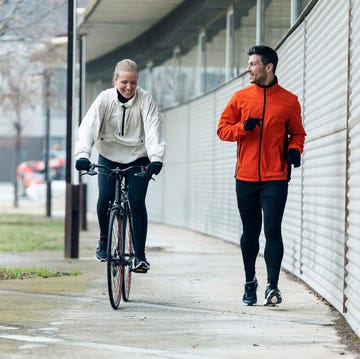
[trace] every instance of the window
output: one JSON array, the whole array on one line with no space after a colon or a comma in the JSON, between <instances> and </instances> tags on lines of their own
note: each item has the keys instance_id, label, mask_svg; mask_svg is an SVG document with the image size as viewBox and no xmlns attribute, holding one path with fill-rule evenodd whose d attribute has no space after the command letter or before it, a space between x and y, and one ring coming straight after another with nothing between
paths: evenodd
<instances>
[{"instance_id":1,"label":"window","mask_svg":"<svg viewBox=\"0 0 360 359\"><path fill-rule=\"evenodd\" d=\"M153 90L153 63L154 62L150 61L147 63L146 70L146 88L149 93L152 94Z\"/></svg>"},{"instance_id":2,"label":"window","mask_svg":"<svg viewBox=\"0 0 360 359\"><path fill-rule=\"evenodd\" d=\"M310 1L311 0L291 0L291 25L294 25L296 21L301 13L303 11Z\"/></svg>"},{"instance_id":3,"label":"window","mask_svg":"<svg viewBox=\"0 0 360 359\"><path fill-rule=\"evenodd\" d=\"M148 65L141 77L147 90L152 93L161 108L172 106L186 101L213 89L246 71L248 57L247 52L250 47L256 44L264 44L274 48L311 0L254 0L250 1L234 0L229 8L215 13L207 22L199 32L195 32L173 49L172 56L168 57L158 66Z\"/></svg>"},{"instance_id":4,"label":"window","mask_svg":"<svg viewBox=\"0 0 360 359\"><path fill-rule=\"evenodd\" d=\"M204 35L203 39L206 39L205 52L205 57L206 63L205 70L203 74L202 83L203 89L205 92L215 88L225 82L225 64L226 42L226 15L224 12L220 17L213 20L206 28L206 38Z\"/></svg>"},{"instance_id":5,"label":"window","mask_svg":"<svg viewBox=\"0 0 360 359\"><path fill-rule=\"evenodd\" d=\"M251 2L243 1L236 5L234 10L235 14L234 22L235 28L235 47L234 56L235 66L237 69L236 75L239 75L245 71L247 66L248 57L247 53L248 49L256 43L256 17L257 11L256 2Z\"/></svg>"},{"instance_id":6,"label":"window","mask_svg":"<svg viewBox=\"0 0 360 359\"><path fill-rule=\"evenodd\" d=\"M196 37L196 33L192 42L194 44L185 54L182 49L181 59L182 77L182 83L181 83L183 95L183 100L185 101L190 99L196 96L199 90L198 81L197 82L198 76L198 43Z\"/></svg>"},{"instance_id":7,"label":"window","mask_svg":"<svg viewBox=\"0 0 360 359\"><path fill-rule=\"evenodd\" d=\"M179 102L183 101L182 81L182 77L181 56L181 52L180 47L177 46L174 50L173 53L173 59L174 67L173 71L174 75L174 97L175 103L179 103Z\"/></svg>"},{"instance_id":8,"label":"window","mask_svg":"<svg viewBox=\"0 0 360 359\"><path fill-rule=\"evenodd\" d=\"M275 46L286 32L289 30L290 26L291 4L290 0L270 0L266 1L263 1L264 11L265 16L263 17L264 21L264 29L263 44L271 47L275 47Z\"/></svg>"}]
</instances>

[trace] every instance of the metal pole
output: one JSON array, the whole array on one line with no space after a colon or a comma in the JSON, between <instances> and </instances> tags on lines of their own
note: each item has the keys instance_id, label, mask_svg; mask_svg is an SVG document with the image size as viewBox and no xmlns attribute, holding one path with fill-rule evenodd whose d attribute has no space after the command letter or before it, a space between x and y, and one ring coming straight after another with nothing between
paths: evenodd
<instances>
[{"instance_id":1,"label":"metal pole","mask_svg":"<svg viewBox=\"0 0 360 359\"><path fill-rule=\"evenodd\" d=\"M299 15L300 9L300 7L299 0L291 0L291 11L290 24L292 27L295 23Z\"/></svg>"},{"instance_id":2,"label":"metal pole","mask_svg":"<svg viewBox=\"0 0 360 359\"><path fill-rule=\"evenodd\" d=\"M76 0L68 0L68 38L67 61L67 127L66 150L66 186L65 231L65 258L78 258L79 254L79 186L72 185L72 134L73 112L74 81L75 75L75 65L76 23Z\"/></svg>"},{"instance_id":3,"label":"metal pole","mask_svg":"<svg viewBox=\"0 0 360 359\"><path fill-rule=\"evenodd\" d=\"M85 100L85 77L86 73L85 71L86 61L85 57L86 43L86 38L84 34L81 34L79 37L80 42L79 45L79 57L80 69L79 74L80 72L79 81L79 126L84 114ZM80 193L80 221L82 230L87 230L87 184L82 181L79 173Z\"/></svg>"},{"instance_id":4,"label":"metal pole","mask_svg":"<svg viewBox=\"0 0 360 359\"><path fill-rule=\"evenodd\" d=\"M263 7L264 5L263 0L257 0L256 17L256 45L258 45L263 44L264 38L264 24Z\"/></svg>"},{"instance_id":5,"label":"metal pole","mask_svg":"<svg viewBox=\"0 0 360 359\"><path fill-rule=\"evenodd\" d=\"M45 70L44 75L45 87L44 91L45 109L46 118L45 127L45 154L44 158L45 164L45 172L46 194L46 216L51 218L51 209L52 205L51 200L51 180L49 164L50 158L50 98L51 94L50 89L50 72L47 70Z\"/></svg>"}]
</instances>

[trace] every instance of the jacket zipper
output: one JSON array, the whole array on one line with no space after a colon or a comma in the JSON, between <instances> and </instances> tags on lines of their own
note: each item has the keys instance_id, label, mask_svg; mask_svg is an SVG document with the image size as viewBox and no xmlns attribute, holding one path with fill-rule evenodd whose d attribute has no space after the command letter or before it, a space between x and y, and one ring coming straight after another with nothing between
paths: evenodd
<instances>
[{"instance_id":1,"label":"jacket zipper","mask_svg":"<svg viewBox=\"0 0 360 359\"><path fill-rule=\"evenodd\" d=\"M280 161L280 167L282 172L284 170L283 161L283 154L281 152L281 147L282 146L278 145L278 149Z\"/></svg>"},{"instance_id":2,"label":"jacket zipper","mask_svg":"<svg viewBox=\"0 0 360 359\"><path fill-rule=\"evenodd\" d=\"M122 123L121 128L121 136L124 136L124 132L125 120L125 115L126 109L125 105L122 105L123 109Z\"/></svg>"},{"instance_id":3,"label":"jacket zipper","mask_svg":"<svg viewBox=\"0 0 360 359\"><path fill-rule=\"evenodd\" d=\"M266 88L264 88L264 99L263 108L262 119L260 129L260 139L259 143L258 160L258 173L259 181L261 181L261 175L260 171L261 165L261 154L262 142L262 138L264 123L265 114L266 102Z\"/></svg>"},{"instance_id":4,"label":"jacket zipper","mask_svg":"<svg viewBox=\"0 0 360 359\"><path fill-rule=\"evenodd\" d=\"M239 168L240 157L241 151L242 146L241 143L238 142L237 147L237 159L236 163L235 170L234 178L236 178L236 175Z\"/></svg>"}]
</instances>

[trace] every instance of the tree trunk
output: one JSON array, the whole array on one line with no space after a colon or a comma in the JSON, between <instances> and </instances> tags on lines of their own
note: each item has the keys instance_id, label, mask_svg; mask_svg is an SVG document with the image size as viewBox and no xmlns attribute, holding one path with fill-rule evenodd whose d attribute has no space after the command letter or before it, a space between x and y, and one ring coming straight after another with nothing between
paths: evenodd
<instances>
[{"instance_id":1,"label":"tree trunk","mask_svg":"<svg viewBox=\"0 0 360 359\"><path fill-rule=\"evenodd\" d=\"M17 122L14 126L16 131L15 137L14 152L14 159L13 174L14 196L14 208L18 208L19 205L18 200L18 188L17 169L17 165L18 167L20 161L21 139L21 131L20 116L18 113L17 118Z\"/></svg>"}]
</instances>

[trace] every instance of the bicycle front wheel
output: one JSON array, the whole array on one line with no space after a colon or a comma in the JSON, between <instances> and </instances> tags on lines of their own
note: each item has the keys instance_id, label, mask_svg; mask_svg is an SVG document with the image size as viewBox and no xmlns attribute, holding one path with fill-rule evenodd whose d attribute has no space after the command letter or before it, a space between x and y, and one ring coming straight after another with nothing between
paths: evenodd
<instances>
[{"instance_id":1,"label":"bicycle front wheel","mask_svg":"<svg viewBox=\"0 0 360 359\"><path fill-rule=\"evenodd\" d=\"M124 248L123 239L122 226L120 214L116 211L112 211L110 215L109 228L108 240L107 247L107 269L108 291L110 301L111 305L114 309L117 309L120 303L121 297L123 278L123 263L121 260L123 249Z\"/></svg>"},{"instance_id":2,"label":"bicycle front wheel","mask_svg":"<svg viewBox=\"0 0 360 359\"><path fill-rule=\"evenodd\" d=\"M123 216L123 224L124 242L123 240L124 246L124 267L123 276L122 293L124 301L128 301L130 293L131 281L131 261L134 255L133 248L133 242L132 237L133 239L132 232L133 234L132 225L132 218L130 213Z\"/></svg>"}]
</instances>

